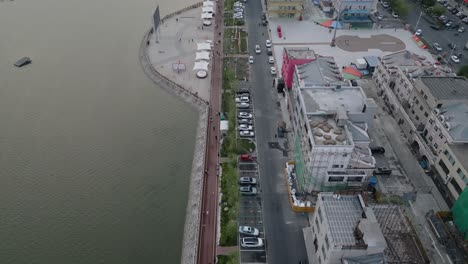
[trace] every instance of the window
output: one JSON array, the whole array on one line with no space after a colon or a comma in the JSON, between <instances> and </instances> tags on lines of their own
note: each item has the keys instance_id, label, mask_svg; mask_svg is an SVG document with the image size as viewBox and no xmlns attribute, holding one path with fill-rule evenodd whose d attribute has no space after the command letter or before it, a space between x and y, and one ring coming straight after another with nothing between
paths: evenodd
<instances>
[{"instance_id":1,"label":"window","mask_svg":"<svg viewBox=\"0 0 468 264\"><path fill-rule=\"evenodd\" d=\"M323 221L323 216L321 210L321 209L319 206L318 213L320 220L321 224Z\"/></svg>"},{"instance_id":2,"label":"window","mask_svg":"<svg viewBox=\"0 0 468 264\"><path fill-rule=\"evenodd\" d=\"M443 161L444 160L440 160L438 164L442 169L447 177L448 173L449 175L449 170Z\"/></svg>"},{"instance_id":3,"label":"window","mask_svg":"<svg viewBox=\"0 0 468 264\"><path fill-rule=\"evenodd\" d=\"M329 244L328 235L326 235L325 238L325 243L327 251L329 250L330 245Z\"/></svg>"},{"instance_id":4,"label":"window","mask_svg":"<svg viewBox=\"0 0 468 264\"><path fill-rule=\"evenodd\" d=\"M447 158L453 167L454 163L455 165L455 161L454 159L448 151L449 150L445 150L444 153Z\"/></svg>"},{"instance_id":5,"label":"window","mask_svg":"<svg viewBox=\"0 0 468 264\"><path fill-rule=\"evenodd\" d=\"M429 123L432 125L434 122L434 120L430 119L429 118Z\"/></svg>"},{"instance_id":6,"label":"window","mask_svg":"<svg viewBox=\"0 0 468 264\"><path fill-rule=\"evenodd\" d=\"M443 139L443 134L441 132L439 135L440 139Z\"/></svg>"},{"instance_id":7,"label":"window","mask_svg":"<svg viewBox=\"0 0 468 264\"><path fill-rule=\"evenodd\" d=\"M419 100L417 100L416 99L415 104L419 104Z\"/></svg>"},{"instance_id":8,"label":"window","mask_svg":"<svg viewBox=\"0 0 468 264\"><path fill-rule=\"evenodd\" d=\"M462 190L456 181L455 178L451 178L453 179L450 181L451 184L454 188L459 195L462 191ZM323 251L323 247L322 245L322 249Z\"/></svg>"},{"instance_id":9,"label":"window","mask_svg":"<svg viewBox=\"0 0 468 264\"><path fill-rule=\"evenodd\" d=\"M413 109L411 112L414 116L415 112Z\"/></svg>"},{"instance_id":10,"label":"window","mask_svg":"<svg viewBox=\"0 0 468 264\"><path fill-rule=\"evenodd\" d=\"M320 233L320 229L319 224L317 218L315 220L317 232L318 235Z\"/></svg>"},{"instance_id":11,"label":"window","mask_svg":"<svg viewBox=\"0 0 468 264\"><path fill-rule=\"evenodd\" d=\"M429 141L432 141L433 139L432 135L431 137L430 135L428 138Z\"/></svg>"},{"instance_id":12,"label":"window","mask_svg":"<svg viewBox=\"0 0 468 264\"><path fill-rule=\"evenodd\" d=\"M424 99L427 100L428 98L428 96L426 95L424 95Z\"/></svg>"},{"instance_id":13,"label":"window","mask_svg":"<svg viewBox=\"0 0 468 264\"><path fill-rule=\"evenodd\" d=\"M435 125L434 129L437 133L439 130L440 129L436 126Z\"/></svg>"},{"instance_id":14,"label":"window","mask_svg":"<svg viewBox=\"0 0 468 264\"><path fill-rule=\"evenodd\" d=\"M344 179L344 177L342 176L330 176L328 180L328 182L342 182Z\"/></svg>"},{"instance_id":15,"label":"window","mask_svg":"<svg viewBox=\"0 0 468 264\"><path fill-rule=\"evenodd\" d=\"M459 168L458 167L457 172L458 176L463 180L465 184L468 184L468 179L461 169Z\"/></svg>"},{"instance_id":16,"label":"window","mask_svg":"<svg viewBox=\"0 0 468 264\"><path fill-rule=\"evenodd\" d=\"M419 120L419 116L417 115L416 114L415 118L418 122Z\"/></svg>"},{"instance_id":17,"label":"window","mask_svg":"<svg viewBox=\"0 0 468 264\"><path fill-rule=\"evenodd\" d=\"M332 165L332 168L339 168L341 166L337 165Z\"/></svg>"},{"instance_id":18,"label":"window","mask_svg":"<svg viewBox=\"0 0 468 264\"><path fill-rule=\"evenodd\" d=\"M316 237L313 242L315 250L316 253L318 249L318 242Z\"/></svg>"},{"instance_id":19,"label":"window","mask_svg":"<svg viewBox=\"0 0 468 264\"><path fill-rule=\"evenodd\" d=\"M326 253L324 245L323 244L321 248L322 252L322 256L323 254L324 259L326 259Z\"/></svg>"},{"instance_id":20,"label":"window","mask_svg":"<svg viewBox=\"0 0 468 264\"><path fill-rule=\"evenodd\" d=\"M421 112L423 110L423 106L421 104L420 108Z\"/></svg>"},{"instance_id":21,"label":"window","mask_svg":"<svg viewBox=\"0 0 468 264\"><path fill-rule=\"evenodd\" d=\"M425 117L428 117L428 113L426 111L424 114Z\"/></svg>"},{"instance_id":22,"label":"window","mask_svg":"<svg viewBox=\"0 0 468 264\"><path fill-rule=\"evenodd\" d=\"M362 182L363 177L357 176L352 176L354 177L349 177L347 178L347 182Z\"/></svg>"},{"instance_id":23,"label":"window","mask_svg":"<svg viewBox=\"0 0 468 264\"><path fill-rule=\"evenodd\" d=\"M436 104L438 105L435 107L440 108L442 107L442 104Z\"/></svg>"},{"instance_id":24,"label":"window","mask_svg":"<svg viewBox=\"0 0 468 264\"><path fill-rule=\"evenodd\" d=\"M435 144L433 145L436 150L438 148L438 144L437 143L433 143Z\"/></svg>"}]
</instances>

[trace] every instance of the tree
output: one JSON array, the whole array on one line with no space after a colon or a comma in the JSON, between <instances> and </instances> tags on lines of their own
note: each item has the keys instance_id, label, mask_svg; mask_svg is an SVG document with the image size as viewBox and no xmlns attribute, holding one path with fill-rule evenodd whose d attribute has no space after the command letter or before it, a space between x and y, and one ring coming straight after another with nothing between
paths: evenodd
<instances>
[{"instance_id":1,"label":"tree","mask_svg":"<svg viewBox=\"0 0 468 264\"><path fill-rule=\"evenodd\" d=\"M437 16L440 16L446 13L446 8L439 4L435 5L432 9L432 13Z\"/></svg>"},{"instance_id":2,"label":"tree","mask_svg":"<svg viewBox=\"0 0 468 264\"><path fill-rule=\"evenodd\" d=\"M457 75L462 76L464 76L468 78L468 65L465 65L461 67L457 74Z\"/></svg>"},{"instance_id":3,"label":"tree","mask_svg":"<svg viewBox=\"0 0 468 264\"><path fill-rule=\"evenodd\" d=\"M436 0L422 0L422 2L423 6L427 7L431 7L435 5L436 4Z\"/></svg>"},{"instance_id":4,"label":"tree","mask_svg":"<svg viewBox=\"0 0 468 264\"><path fill-rule=\"evenodd\" d=\"M391 3L391 5L392 9L396 12L401 16L406 16L408 13L408 6L404 0L393 0Z\"/></svg>"}]
</instances>

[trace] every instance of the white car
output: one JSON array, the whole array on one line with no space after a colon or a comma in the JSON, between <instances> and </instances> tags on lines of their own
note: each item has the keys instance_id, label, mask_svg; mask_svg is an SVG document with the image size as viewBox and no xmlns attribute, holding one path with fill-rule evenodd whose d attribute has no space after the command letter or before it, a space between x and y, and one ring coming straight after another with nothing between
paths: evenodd
<instances>
[{"instance_id":1,"label":"white car","mask_svg":"<svg viewBox=\"0 0 468 264\"><path fill-rule=\"evenodd\" d=\"M263 247L264 244L263 239L259 238L253 238L247 237L249 238L242 238L241 241L241 247L246 248L256 248Z\"/></svg>"},{"instance_id":2,"label":"white car","mask_svg":"<svg viewBox=\"0 0 468 264\"><path fill-rule=\"evenodd\" d=\"M236 102L236 107L239 108L249 108L250 106L250 104L246 102L238 102L237 104Z\"/></svg>"},{"instance_id":3,"label":"white car","mask_svg":"<svg viewBox=\"0 0 468 264\"><path fill-rule=\"evenodd\" d=\"M239 135L242 137L254 137L254 132L252 131L247 131L241 130L240 132L239 130Z\"/></svg>"},{"instance_id":4,"label":"white car","mask_svg":"<svg viewBox=\"0 0 468 264\"><path fill-rule=\"evenodd\" d=\"M454 55L453 56L452 54L451 59L454 63L460 63L460 59L458 57Z\"/></svg>"},{"instance_id":5,"label":"white car","mask_svg":"<svg viewBox=\"0 0 468 264\"><path fill-rule=\"evenodd\" d=\"M270 64L273 64L274 62L274 57L273 56L269 56L269 59L268 60Z\"/></svg>"},{"instance_id":6,"label":"white car","mask_svg":"<svg viewBox=\"0 0 468 264\"><path fill-rule=\"evenodd\" d=\"M256 45L255 48L255 52L256 54L260 54L261 52L260 46L258 45Z\"/></svg>"},{"instance_id":7,"label":"white car","mask_svg":"<svg viewBox=\"0 0 468 264\"><path fill-rule=\"evenodd\" d=\"M271 40L266 40L266 47L269 48L273 45L272 44Z\"/></svg>"},{"instance_id":8,"label":"white car","mask_svg":"<svg viewBox=\"0 0 468 264\"><path fill-rule=\"evenodd\" d=\"M253 127L251 125L241 124L238 126L239 130L248 131L254 130L253 129Z\"/></svg>"},{"instance_id":9,"label":"white car","mask_svg":"<svg viewBox=\"0 0 468 264\"><path fill-rule=\"evenodd\" d=\"M249 119L251 119L253 117L251 113L243 112L239 112L238 114L238 118Z\"/></svg>"},{"instance_id":10,"label":"white car","mask_svg":"<svg viewBox=\"0 0 468 264\"><path fill-rule=\"evenodd\" d=\"M422 32L421 28L420 30L419 28L417 31L416 29L415 35L417 36L421 36Z\"/></svg>"},{"instance_id":11,"label":"white car","mask_svg":"<svg viewBox=\"0 0 468 264\"><path fill-rule=\"evenodd\" d=\"M276 72L276 67L271 67L270 70L270 72L272 75L276 75L277 71Z\"/></svg>"},{"instance_id":12,"label":"white car","mask_svg":"<svg viewBox=\"0 0 468 264\"><path fill-rule=\"evenodd\" d=\"M255 228L248 226L239 226L239 233L244 235L251 236L258 236L259 234L259 230L256 228Z\"/></svg>"},{"instance_id":13,"label":"white car","mask_svg":"<svg viewBox=\"0 0 468 264\"><path fill-rule=\"evenodd\" d=\"M249 56L248 60L249 64L253 64L254 62L254 57L253 56Z\"/></svg>"},{"instance_id":14,"label":"white car","mask_svg":"<svg viewBox=\"0 0 468 264\"><path fill-rule=\"evenodd\" d=\"M243 97L238 97L235 99L236 103L243 102L248 103L250 101L249 98L250 97L241 96Z\"/></svg>"},{"instance_id":15,"label":"white car","mask_svg":"<svg viewBox=\"0 0 468 264\"><path fill-rule=\"evenodd\" d=\"M383 20L384 16L382 15L380 15L376 18L380 21Z\"/></svg>"},{"instance_id":16,"label":"white car","mask_svg":"<svg viewBox=\"0 0 468 264\"><path fill-rule=\"evenodd\" d=\"M238 123L241 124L251 124L253 123L251 119L238 119Z\"/></svg>"},{"instance_id":17,"label":"white car","mask_svg":"<svg viewBox=\"0 0 468 264\"><path fill-rule=\"evenodd\" d=\"M203 20L203 24L204 26L208 26L212 25L212 24L211 20Z\"/></svg>"},{"instance_id":18,"label":"white car","mask_svg":"<svg viewBox=\"0 0 468 264\"><path fill-rule=\"evenodd\" d=\"M464 27L460 27L458 30L459 33L463 33L465 30L465 28Z\"/></svg>"},{"instance_id":19,"label":"white car","mask_svg":"<svg viewBox=\"0 0 468 264\"><path fill-rule=\"evenodd\" d=\"M442 51L442 47L437 43L434 43L433 46L436 51Z\"/></svg>"}]
</instances>

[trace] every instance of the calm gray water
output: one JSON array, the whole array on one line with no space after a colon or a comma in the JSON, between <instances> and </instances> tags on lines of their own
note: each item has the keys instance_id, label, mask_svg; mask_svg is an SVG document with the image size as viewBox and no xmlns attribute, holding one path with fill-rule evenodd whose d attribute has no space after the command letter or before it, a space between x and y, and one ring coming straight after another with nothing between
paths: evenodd
<instances>
[{"instance_id":1,"label":"calm gray water","mask_svg":"<svg viewBox=\"0 0 468 264\"><path fill-rule=\"evenodd\" d=\"M194 144L197 115L190 107L156 87L146 77L138 64L138 48L144 32L149 28L151 15L155 7L155 0L0 0L0 263L45 263L49 264L104 263L179 263L187 195ZM189 0L165 0L159 3L163 14L190 5ZM22 56L31 56L33 63L21 69L15 68L11 65Z\"/></svg>"}]
</instances>

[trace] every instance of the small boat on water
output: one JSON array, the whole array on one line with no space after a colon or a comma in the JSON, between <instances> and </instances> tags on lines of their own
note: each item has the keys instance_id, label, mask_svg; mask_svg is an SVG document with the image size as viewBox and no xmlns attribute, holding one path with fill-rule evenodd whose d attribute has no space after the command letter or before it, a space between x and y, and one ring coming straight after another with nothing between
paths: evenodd
<instances>
[{"instance_id":1,"label":"small boat on water","mask_svg":"<svg viewBox=\"0 0 468 264\"><path fill-rule=\"evenodd\" d=\"M14 64L17 67L21 67L29 64L33 61L28 57L23 57Z\"/></svg>"}]
</instances>

